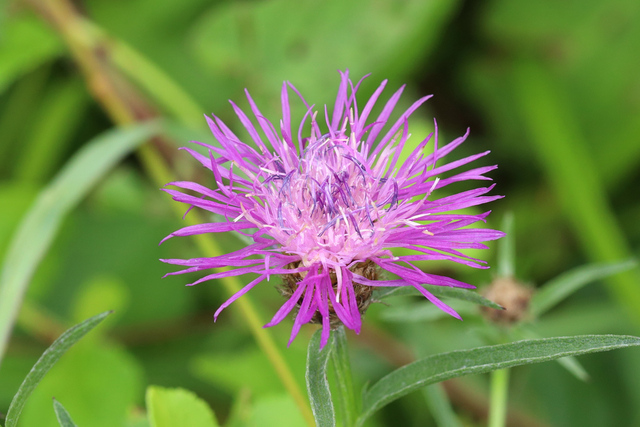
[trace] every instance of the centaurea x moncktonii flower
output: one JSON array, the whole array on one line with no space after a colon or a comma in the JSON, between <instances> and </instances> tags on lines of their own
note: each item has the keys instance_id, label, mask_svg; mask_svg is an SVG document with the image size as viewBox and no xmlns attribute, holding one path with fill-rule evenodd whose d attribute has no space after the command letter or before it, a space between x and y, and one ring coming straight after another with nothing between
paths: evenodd
<instances>
[{"instance_id":1,"label":"centaurea x moncktonii flower","mask_svg":"<svg viewBox=\"0 0 640 427\"><path fill-rule=\"evenodd\" d=\"M166 237L222 232L234 230L252 237L253 243L235 252L210 258L162 260L188 268L173 274L230 266L239 268L206 276L192 284L227 276L251 273L259 275L221 306L214 316L253 287L274 275L282 275L284 293L288 298L266 327L276 325L297 307L291 338L295 338L302 324L315 321L322 323L322 346L327 342L332 325L341 323L358 333L361 327L361 316L368 306L373 288L379 286L413 286L442 310L457 318L458 314L425 289L421 284L474 288L470 285L451 278L422 272L412 262L426 260L450 260L475 267L482 267L482 261L465 256L460 249L487 247L481 242L499 238L504 234L496 230L465 228L478 221L483 221L489 212L478 215L461 214L456 211L495 200L502 196L484 196L494 187L478 188L440 198L433 197L434 192L454 182L470 180L490 180L485 174L497 166L478 167L443 178L438 177L484 156L486 152L441 165L436 164L465 140L468 132L442 148L438 147L437 130L415 147L404 162L399 163L400 154L408 139L408 117L431 96L420 98L392 124L390 116L404 88L393 94L375 120L370 120L370 114L386 84L382 83L362 108L357 105L356 93L361 81L354 85L344 71L332 113L324 108L325 126L317 122L316 113L290 83L283 84L281 97L282 109L279 131L263 116L250 96L246 93L254 122L232 102L233 109L251 137L250 143L242 142L218 117L206 118L219 146L195 142L208 150L208 157L188 148L183 148L211 172L218 188L212 189L193 182L172 182L171 186L197 193L199 197L177 190L165 189L175 200L223 216L227 221L188 226ZM292 126L289 102L289 87L295 92L308 110L301 123ZM411 249L414 255L394 256L391 250L399 247ZM380 280L380 269L396 275L398 279ZM425 156L424 149L429 142L434 144L433 152ZM310 134L303 134L306 122L310 122Z\"/></svg>"}]
</instances>

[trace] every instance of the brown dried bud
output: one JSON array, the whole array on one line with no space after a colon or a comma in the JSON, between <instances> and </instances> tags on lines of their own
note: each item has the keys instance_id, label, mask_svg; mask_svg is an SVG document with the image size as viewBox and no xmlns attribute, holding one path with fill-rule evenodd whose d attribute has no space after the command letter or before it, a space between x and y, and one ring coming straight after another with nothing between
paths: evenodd
<instances>
[{"instance_id":1,"label":"brown dried bud","mask_svg":"<svg viewBox=\"0 0 640 427\"><path fill-rule=\"evenodd\" d=\"M506 309L500 310L487 307L481 307L485 317L494 322L508 325L519 322L527 316L529 303L533 292L531 288L521 283L510 277L502 277L494 280L489 287L485 289L483 293L486 298L500 305Z\"/></svg>"}]
</instances>

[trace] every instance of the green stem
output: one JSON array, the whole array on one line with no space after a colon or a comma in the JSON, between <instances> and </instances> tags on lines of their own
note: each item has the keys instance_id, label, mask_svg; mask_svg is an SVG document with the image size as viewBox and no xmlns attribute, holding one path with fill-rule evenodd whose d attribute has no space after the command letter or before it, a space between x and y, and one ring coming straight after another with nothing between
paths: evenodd
<instances>
[{"instance_id":1,"label":"green stem","mask_svg":"<svg viewBox=\"0 0 640 427\"><path fill-rule=\"evenodd\" d=\"M334 333L335 337L335 346L331 356L337 383L337 401L340 402L340 408L343 425L347 427L355 425L356 420L359 413L359 409L351 373L351 369L344 326L340 326Z\"/></svg>"},{"instance_id":2,"label":"green stem","mask_svg":"<svg viewBox=\"0 0 640 427\"><path fill-rule=\"evenodd\" d=\"M511 278L515 277L515 252L514 217L513 212L507 212L504 217L501 226L502 231L506 233L506 236L501 239L498 244L498 276L504 278Z\"/></svg>"},{"instance_id":3,"label":"green stem","mask_svg":"<svg viewBox=\"0 0 640 427\"><path fill-rule=\"evenodd\" d=\"M489 417L488 427L503 427L506 425L507 409L508 388L509 382L509 368L496 370L491 372L491 395Z\"/></svg>"}]
</instances>

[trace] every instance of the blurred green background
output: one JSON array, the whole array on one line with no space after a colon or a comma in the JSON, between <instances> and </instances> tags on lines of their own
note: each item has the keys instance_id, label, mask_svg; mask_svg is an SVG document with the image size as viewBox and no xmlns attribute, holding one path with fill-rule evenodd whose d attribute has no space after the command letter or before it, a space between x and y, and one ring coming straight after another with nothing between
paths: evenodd
<instances>
[{"instance_id":1,"label":"blurred green background","mask_svg":"<svg viewBox=\"0 0 640 427\"><path fill-rule=\"evenodd\" d=\"M592 262L624 260L637 255L640 241L640 4L637 0L583 1L334 0L323 1L79 0L73 4L105 41L92 52L132 89L126 94L151 106L154 114L182 123L182 136L163 146L176 177L206 181L199 165L175 149L191 139L209 139L202 114L215 113L236 130L240 125L227 101L231 98L246 107L243 90L247 87L265 115L277 124L282 81L290 80L312 104L332 103L339 81L337 70L348 68L354 80L371 72L360 93L363 101L383 79L391 80L386 95L407 83L401 107L426 94L436 95L412 119L413 133L427 132L435 115L444 141L462 134L471 126L471 138L455 153L456 158L490 149L482 164L499 164L492 176L505 199L493 203L489 226L497 228L507 211L515 214L516 277L535 287L571 268ZM144 388L150 384L191 389L208 402L220 420L248 426L300 426L303 420L233 306L213 325L212 314L229 295L215 282L184 288L200 275L160 277L170 269L157 259L202 256L189 237L156 244L180 225L169 198L150 177L134 154L108 172L66 219L33 276L0 373L0 412L5 412L18 386L39 355L64 328L108 308L117 311L100 329L72 349L43 381L24 410L21 426L56 426L50 398L62 401L80 426L144 426ZM65 3L13 0L0 5L0 259L4 258L16 228L38 194L86 142L115 126L113 120L93 95L61 28L46 11ZM640 426L640 358L637 350L625 350L580 358L591 379L585 384L554 363L514 369L510 397L513 426ZM486 321L473 311L464 320L393 317L416 301L406 298L370 308L360 337L349 335L357 384L361 385L418 356L485 344ZM640 335L639 273L638 268L583 289L532 326L542 337L602 332ZM467 426L484 426L487 402L487 378L480 375L450 382L446 387L454 408ZM422 395L417 392L385 408L369 425L435 426ZM315 327L306 326L294 344L286 350L290 321L271 329L298 380L303 385L306 344ZM437 263L423 267L482 287L489 284L495 273ZM266 323L282 302L271 281L249 293ZM222 248L238 248L244 243L231 235L219 238ZM494 262L496 244L479 256Z\"/></svg>"}]
</instances>

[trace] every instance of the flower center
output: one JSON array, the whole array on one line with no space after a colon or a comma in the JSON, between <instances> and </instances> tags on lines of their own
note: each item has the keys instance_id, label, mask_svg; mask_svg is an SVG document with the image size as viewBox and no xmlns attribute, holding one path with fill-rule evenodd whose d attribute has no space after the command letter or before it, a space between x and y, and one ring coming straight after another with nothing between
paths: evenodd
<instances>
[{"instance_id":1,"label":"flower center","mask_svg":"<svg viewBox=\"0 0 640 427\"><path fill-rule=\"evenodd\" d=\"M381 228L378 222L384 213L396 206L398 190L395 181L377 176L366 166L367 162L359 150L359 143L341 133L331 138L326 136L316 139L310 139L296 166L287 171L281 160L276 160L263 183L269 202L266 207L278 228L270 232L287 252L298 254L302 257L304 265L308 266L318 261L327 260L348 263L364 252L370 254Z\"/></svg>"}]
</instances>

